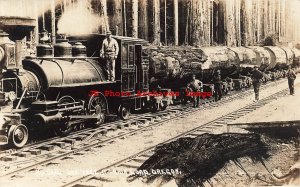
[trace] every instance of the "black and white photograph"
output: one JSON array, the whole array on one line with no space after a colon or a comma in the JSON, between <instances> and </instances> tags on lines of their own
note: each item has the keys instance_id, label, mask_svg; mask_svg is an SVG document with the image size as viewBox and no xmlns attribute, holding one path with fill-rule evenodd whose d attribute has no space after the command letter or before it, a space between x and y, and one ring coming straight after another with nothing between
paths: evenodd
<instances>
[{"instance_id":1,"label":"black and white photograph","mask_svg":"<svg viewBox=\"0 0 300 187\"><path fill-rule=\"evenodd\" d=\"M300 0L0 0L0 187L7 187L250 187L273 186L300 186L300 79L298 75L300 71Z\"/></svg>"}]
</instances>

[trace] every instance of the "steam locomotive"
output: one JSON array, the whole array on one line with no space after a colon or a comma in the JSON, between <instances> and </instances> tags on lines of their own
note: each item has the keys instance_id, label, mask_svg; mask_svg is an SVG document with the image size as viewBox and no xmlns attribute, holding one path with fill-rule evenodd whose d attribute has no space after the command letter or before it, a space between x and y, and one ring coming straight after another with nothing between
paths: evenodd
<instances>
[{"instance_id":1,"label":"steam locomotive","mask_svg":"<svg viewBox=\"0 0 300 187\"><path fill-rule=\"evenodd\" d=\"M256 65L268 71L276 72L278 67L284 67L290 63L299 63L299 53L291 52L291 59L283 48L273 47L266 48L260 47L246 48L242 47L233 49L222 47L197 48L190 49L197 58L191 58L185 63L178 64L177 57L178 53L171 50L169 54L173 57L174 61L161 60L157 61L153 60L153 49L146 46L147 42L141 39L118 36L114 36L120 47L120 52L116 60L116 81L107 81L107 75L103 67L105 60L99 57L101 44L105 38L105 35L95 34L75 36L59 40L54 46L44 43L37 45L37 56L29 56L24 59L20 57L20 44L10 41L7 34L0 32L0 68L2 73L0 79L0 104L1 108L0 115L0 145L10 144L15 147L22 147L28 142L29 132L34 132L38 129L54 129L58 135L66 136L72 131L74 126L83 123L98 127L104 122L106 116L110 114L117 114L123 119L128 119L131 110L141 110L149 106L155 109L164 109L173 102L172 94L162 94L152 95L146 94L152 91L156 93L169 93L173 90L179 90L187 84L190 74L195 74L203 80L208 91L213 92L213 87L210 83L211 72L222 68L222 77L234 77L238 72L247 73L249 67ZM237 85L247 79L239 76L235 78L225 79L224 87L230 85L235 81ZM188 53L184 50L182 56ZM252 55L247 55L250 50Z\"/></svg>"},{"instance_id":2,"label":"steam locomotive","mask_svg":"<svg viewBox=\"0 0 300 187\"><path fill-rule=\"evenodd\" d=\"M106 73L103 68L104 59L99 58L100 45L105 38L105 35L90 35L86 36L70 37L70 43L66 40L57 40L57 43L53 47L47 44L39 44L37 47L37 57L27 57L23 60L18 62L14 56L20 52L15 50L15 44L9 40L7 34L1 33L0 36L1 46L0 50L1 62L1 69L4 69L1 78L0 93L2 106L0 136L1 144L10 144L16 147L21 147L25 145L28 140L28 136L29 132L39 129L45 129L49 128L54 129L57 134L65 136L69 134L72 130L74 125L83 123L92 125L96 127L100 126L104 121L106 115L116 113L123 119L128 119L131 110L138 110L144 108L148 104L160 104L160 106L166 106L170 104L170 97L155 96L151 97L147 94L139 94L149 92L148 72L149 62L147 53L143 52L143 46L147 42L140 39L117 36L115 37L121 49L118 57L116 60L116 81L108 81ZM13 110L6 113L5 108L9 102L13 103Z\"/></svg>"}]
</instances>

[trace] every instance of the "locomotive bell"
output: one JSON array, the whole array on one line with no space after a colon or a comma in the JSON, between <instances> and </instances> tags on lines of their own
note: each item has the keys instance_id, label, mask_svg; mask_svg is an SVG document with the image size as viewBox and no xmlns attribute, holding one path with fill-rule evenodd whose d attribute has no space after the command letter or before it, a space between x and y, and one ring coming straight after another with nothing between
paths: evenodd
<instances>
[{"instance_id":1,"label":"locomotive bell","mask_svg":"<svg viewBox=\"0 0 300 187\"><path fill-rule=\"evenodd\" d=\"M48 30L43 30L40 34L40 41L41 43L45 43L49 41L50 37L49 39L49 35L47 31Z\"/></svg>"},{"instance_id":2,"label":"locomotive bell","mask_svg":"<svg viewBox=\"0 0 300 187\"><path fill-rule=\"evenodd\" d=\"M73 44L72 51L73 57L85 57L88 55L86 54L87 50L86 47L79 42L76 42L74 46Z\"/></svg>"},{"instance_id":3,"label":"locomotive bell","mask_svg":"<svg viewBox=\"0 0 300 187\"><path fill-rule=\"evenodd\" d=\"M72 57L72 48L71 44L69 44L67 39L57 39L56 42L57 42L54 46L54 57Z\"/></svg>"}]
</instances>

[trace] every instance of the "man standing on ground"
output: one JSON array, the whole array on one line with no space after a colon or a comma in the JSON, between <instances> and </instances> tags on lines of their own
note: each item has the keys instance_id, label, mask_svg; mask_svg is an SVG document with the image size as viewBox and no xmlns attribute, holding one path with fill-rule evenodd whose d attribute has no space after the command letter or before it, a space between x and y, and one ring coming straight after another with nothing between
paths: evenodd
<instances>
[{"instance_id":1,"label":"man standing on ground","mask_svg":"<svg viewBox=\"0 0 300 187\"><path fill-rule=\"evenodd\" d=\"M296 75L294 71L292 69L290 64L288 67L288 70L287 75L289 88L290 92L290 95L294 95L294 80L296 79Z\"/></svg>"},{"instance_id":2,"label":"man standing on ground","mask_svg":"<svg viewBox=\"0 0 300 187\"><path fill-rule=\"evenodd\" d=\"M187 88L192 92L191 95L193 96L194 108L199 107L200 105L200 101L201 89L203 86L201 81L195 78L197 77L193 74L192 76L192 80L189 84L188 82Z\"/></svg>"},{"instance_id":3,"label":"man standing on ground","mask_svg":"<svg viewBox=\"0 0 300 187\"><path fill-rule=\"evenodd\" d=\"M257 66L255 66L253 71L252 72L252 82L255 94L255 100L258 101L259 99L259 89L261 85L262 78L264 77L263 73L260 71L259 71Z\"/></svg>"},{"instance_id":4,"label":"man standing on ground","mask_svg":"<svg viewBox=\"0 0 300 187\"><path fill-rule=\"evenodd\" d=\"M106 39L103 40L102 47L100 51L100 57L104 58L106 61L105 69L106 69L108 75L108 79L111 81L114 81L115 79L115 60L117 57L119 52L119 48L118 44L116 40L112 38L111 33L110 31L107 31L106 35Z\"/></svg>"},{"instance_id":5,"label":"man standing on ground","mask_svg":"<svg viewBox=\"0 0 300 187\"><path fill-rule=\"evenodd\" d=\"M214 74L213 79L215 94L214 92L215 96L214 94L215 98L215 102L218 102L216 101L221 100L222 96L222 87L221 72L220 70L216 70L218 71Z\"/></svg>"}]
</instances>

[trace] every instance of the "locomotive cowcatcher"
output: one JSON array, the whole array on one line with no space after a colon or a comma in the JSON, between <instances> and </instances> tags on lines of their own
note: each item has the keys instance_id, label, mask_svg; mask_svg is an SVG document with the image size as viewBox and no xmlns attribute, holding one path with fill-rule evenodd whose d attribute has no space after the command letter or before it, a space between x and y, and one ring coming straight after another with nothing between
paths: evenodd
<instances>
[{"instance_id":1,"label":"locomotive cowcatcher","mask_svg":"<svg viewBox=\"0 0 300 187\"><path fill-rule=\"evenodd\" d=\"M106 60L99 58L100 47L106 35L93 34L69 37L70 44L67 40L57 40L57 44L53 46L46 44L39 44L37 47L37 56L33 57L31 56L24 59L15 58L20 52L14 43L8 39L8 35L1 33L0 56L2 73L0 91L0 104L1 108L0 119L0 145L10 144L16 147L22 147L27 143L30 132L34 133L39 129L54 129L58 135L67 135L73 130L75 125L82 124L89 124L95 127L99 127L104 121L106 116L110 114L117 114L123 119L128 119L131 110L137 110L145 108L148 104L152 104L166 107L171 101L171 97L150 97L146 94L138 94L141 93L147 93L149 89L148 71L149 67L149 58L147 53L143 47L147 41L135 38L116 36L114 37L117 41L120 47L120 52L116 60L116 81L107 81L107 75L103 67ZM4 109L9 107L9 112Z\"/></svg>"}]
</instances>

